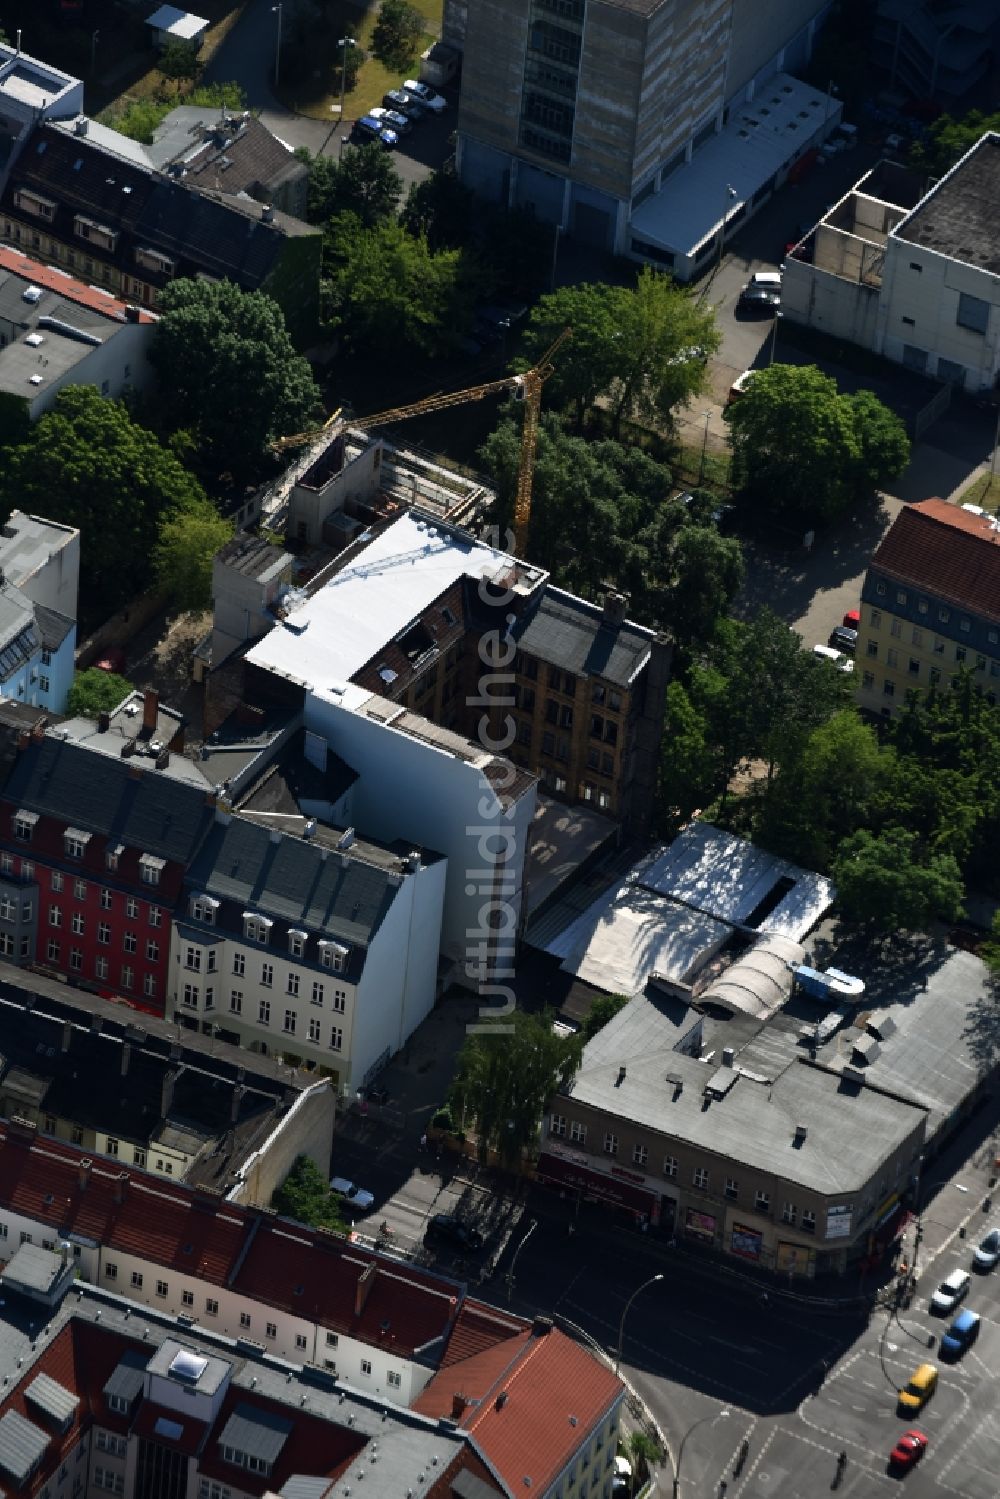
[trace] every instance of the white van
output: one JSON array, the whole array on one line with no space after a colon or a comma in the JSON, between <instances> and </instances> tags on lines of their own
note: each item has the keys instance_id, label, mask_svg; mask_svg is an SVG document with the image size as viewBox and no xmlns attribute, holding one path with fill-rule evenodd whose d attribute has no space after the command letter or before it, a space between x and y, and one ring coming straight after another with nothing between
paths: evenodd
<instances>
[{"instance_id":1,"label":"white van","mask_svg":"<svg viewBox=\"0 0 1000 1499\"><path fill-rule=\"evenodd\" d=\"M843 653L829 646L818 644L813 647L813 654L823 660L827 661L837 669L845 673L854 671L854 663Z\"/></svg>"},{"instance_id":2,"label":"white van","mask_svg":"<svg viewBox=\"0 0 1000 1499\"><path fill-rule=\"evenodd\" d=\"M747 284L747 288L759 287L780 292L782 284L782 273L778 271L759 271L752 274Z\"/></svg>"}]
</instances>

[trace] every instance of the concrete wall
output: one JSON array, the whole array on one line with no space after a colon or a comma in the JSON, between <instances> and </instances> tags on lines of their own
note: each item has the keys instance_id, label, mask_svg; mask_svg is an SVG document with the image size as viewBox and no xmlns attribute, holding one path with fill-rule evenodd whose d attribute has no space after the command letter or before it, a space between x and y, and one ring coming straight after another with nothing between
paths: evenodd
<instances>
[{"instance_id":1,"label":"concrete wall","mask_svg":"<svg viewBox=\"0 0 1000 1499\"><path fill-rule=\"evenodd\" d=\"M292 488L289 498L289 513L286 531L289 538L312 545L319 545L323 539L323 524L330 516L355 502L364 505L373 504L380 487L383 444L376 440L359 454L346 460L343 467L326 481L307 485L300 480Z\"/></svg>"},{"instance_id":2,"label":"concrete wall","mask_svg":"<svg viewBox=\"0 0 1000 1499\"><path fill-rule=\"evenodd\" d=\"M469 7L465 32L462 81L458 120L458 132L482 143L513 154L517 146L523 76L528 34L529 0L478 0Z\"/></svg>"},{"instance_id":3,"label":"concrete wall","mask_svg":"<svg viewBox=\"0 0 1000 1499\"><path fill-rule=\"evenodd\" d=\"M329 1080L322 1080L300 1094L290 1109L262 1145L239 1168L237 1185L227 1194L227 1199L248 1206L269 1206L274 1192L282 1184L300 1154L313 1160L324 1177L328 1175L331 1146L336 1114L336 1096Z\"/></svg>"},{"instance_id":4,"label":"concrete wall","mask_svg":"<svg viewBox=\"0 0 1000 1499\"><path fill-rule=\"evenodd\" d=\"M1000 368L1000 276L892 237L887 247L880 305L876 350L887 357L914 367L905 354L904 345L927 351L926 373L941 376L939 361L943 359L961 366L966 373L962 383L970 392L992 386ZM991 306L985 335L957 325L960 294L964 293L985 301Z\"/></svg>"},{"instance_id":5,"label":"concrete wall","mask_svg":"<svg viewBox=\"0 0 1000 1499\"><path fill-rule=\"evenodd\" d=\"M809 44L809 32L830 8L830 0L732 0L731 42L726 90L727 100L731 98L757 76L785 65L795 72L801 65L801 54ZM786 59L780 54L791 45L791 55ZM804 30L807 35L796 46L796 40Z\"/></svg>"},{"instance_id":6,"label":"concrete wall","mask_svg":"<svg viewBox=\"0 0 1000 1499\"><path fill-rule=\"evenodd\" d=\"M782 288L782 317L820 330L833 336L846 339L866 348L872 348L875 341L879 294L877 288L846 279L830 271L791 258L785 261ZM839 252L851 237L830 230Z\"/></svg>"},{"instance_id":7,"label":"concrete wall","mask_svg":"<svg viewBox=\"0 0 1000 1499\"><path fill-rule=\"evenodd\" d=\"M721 115L725 90L727 49L731 24L732 0L673 0L672 4L662 6L650 17L643 63L630 192L671 161L699 127Z\"/></svg>"},{"instance_id":8,"label":"concrete wall","mask_svg":"<svg viewBox=\"0 0 1000 1499\"><path fill-rule=\"evenodd\" d=\"M55 405L59 391L67 386L92 385L108 398L117 399L130 390L141 391L151 382L152 372L148 360L148 353L155 327L153 323L129 323L118 325L109 323L107 341L92 350L70 370L53 380L43 391L28 402L29 415L32 421ZM45 340L55 339L61 336L42 327L39 331ZM45 359L46 349L44 342L39 349L39 360Z\"/></svg>"},{"instance_id":9,"label":"concrete wall","mask_svg":"<svg viewBox=\"0 0 1000 1499\"><path fill-rule=\"evenodd\" d=\"M290 582L294 559L289 553L284 571L263 582L255 576L248 576L219 556L213 562L212 596L213 601L212 663L218 667L244 642L261 638L273 627L274 621L268 612L277 599L281 588Z\"/></svg>"},{"instance_id":10,"label":"concrete wall","mask_svg":"<svg viewBox=\"0 0 1000 1499\"><path fill-rule=\"evenodd\" d=\"M27 597L72 619L77 617L80 544L80 533L76 529L36 517L25 517L24 513L15 509L7 519L0 534L0 566L9 580L17 585ZM5 560L6 543L12 542L27 521L42 520L45 525L52 528L48 538L49 556L30 573L25 572L23 567Z\"/></svg>"}]
</instances>

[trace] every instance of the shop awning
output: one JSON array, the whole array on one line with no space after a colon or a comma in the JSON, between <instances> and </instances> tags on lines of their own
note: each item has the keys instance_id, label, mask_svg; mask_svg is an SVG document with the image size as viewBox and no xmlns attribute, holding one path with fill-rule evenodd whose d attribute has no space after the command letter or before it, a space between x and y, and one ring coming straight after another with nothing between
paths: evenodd
<instances>
[{"instance_id":1,"label":"shop awning","mask_svg":"<svg viewBox=\"0 0 1000 1499\"><path fill-rule=\"evenodd\" d=\"M538 1160L537 1173L539 1179L609 1202L649 1217L655 1201L655 1194L606 1174L593 1171L560 1157L543 1153Z\"/></svg>"}]
</instances>

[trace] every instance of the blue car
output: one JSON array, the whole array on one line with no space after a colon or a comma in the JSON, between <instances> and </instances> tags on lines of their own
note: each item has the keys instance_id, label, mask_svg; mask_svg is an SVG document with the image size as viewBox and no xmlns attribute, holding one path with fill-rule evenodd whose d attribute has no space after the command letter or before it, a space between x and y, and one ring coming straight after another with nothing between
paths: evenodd
<instances>
[{"instance_id":1,"label":"blue car","mask_svg":"<svg viewBox=\"0 0 1000 1499\"><path fill-rule=\"evenodd\" d=\"M947 1331L942 1337L940 1343L940 1353L943 1358L955 1360L961 1357L978 1337L981 1320L980 1315L970 1310L966 1309L958 1314Z\"/></svg>"},{"instance_id":2,"label":"blue car","mask_svg":"<svg viewBox=\"0 0 1000 1499\"><path fill-rule=\"evenodd\" d=\"M389 149L398 145L398 134L392 129L384 125L380 119L371 115L366 115L357 121L354 128L354 133L357 138L364 140L376 140Z\"/></svg>"}]
</instances>

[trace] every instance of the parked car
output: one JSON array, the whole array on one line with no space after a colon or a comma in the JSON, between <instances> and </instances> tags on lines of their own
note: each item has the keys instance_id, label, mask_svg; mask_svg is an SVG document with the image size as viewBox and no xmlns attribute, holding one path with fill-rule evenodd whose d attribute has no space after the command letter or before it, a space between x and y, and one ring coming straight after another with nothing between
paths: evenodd
<instances>
[{"instance_id":1,"label":"parked car","mask_svg":"<svg viewBox=\"0 0 1000 1499\"><path fill-rule=\"evenodd\" d=\"M917 1463L923 1455L928 1445L927 1435L916 1429L911 1429L901 1436L891 1451L889 1461L891 1467L897 1471L907 1471Z\"/></svg>"},{"instance_id":2,"label":"parked car","mask_svg":"<svg viewBox=\"0 0 1000 1499\"><path fill-rule=\"evenodd\" d=\"M479 1230L465 1224L458 1218L448 1214L437 1214L430 1219L425 1230L425 1239L433 1241L445 1242L467 1251L475 1252L483 1248L483 1236Z\"/></svg>"},{"instance_id":3,"label":"parked car","mask_svg":"<svg viewBox=\"0 0 1000 1499\"><path fill-rule=\"evenodd\" d=\"M981 1319L978 1314L967 1308L960 1312L940 1341L940 1356L952 1360L957 1360L966 1352L979 1335Z\"/></svg>"},{"instance_id":4,"label":"parked car","mask_svg":"<svg viewBox=\"0 0 1000 1499\"><path fill-rule=\"evenodd\" d=\"M780 287L776 289L772 287L763 285L755 285L748 283L740 293L738 301L738 309L748 313L761 312L766 314L777 310L780 306Z\"/></svg>"},{"instance_id":5,"label":"parked car","mask_svg":"<svg viewBox=\"0 0 1000 1499\"><path fill-rule=\"evenodd\" d=\"M383 97L382 104L390 109L401 113L414 120L420 119L425 113L424 106L415 98L403 90L395 89L387 92Z\"/></svg>"},{"instance_id":6,"label":"parked car","mask_svg":"<svg viewBox=\"0 0 1000 1499\"><path fill-rule=\"evenodd\" d=\"M356 121L352 133L356 139L367 141L376 140L390 150L398 144L398 134L384 123L382 119L369 114Z\"/></svg>"},{"instance_id":7,"label":"parked car","mask_svg":"<svg viewBox=\"0 0 1000 1499\"><path fill-rule=\"evenodd\" d=\"M973 1255L973 1266L978 1270L985 1271L992 1270L1000 1260L1000 1229L994 1227L982 1240Z\"/></svg>"},{"instance_id":8,"label":"parked car","mask_svg":"<svg viewBox=\"0 0 1000 1499\"><path fill-rule=\"evenodd\" d=\"M899 1392L897 1409L904 1414L921 1410L934 1393L938 1382L938 1370L934 1364L924 1363L917 1367L906 1386Z\"/></svg>"},{"instance_id":9,"label":"parked car","mask_svg":"<svg viewBox=\"0 0 1000 1499\"><path fill-rule=\"evenodd\" d=\"M633 1468L627 1457L617 1454L615 1460L615 1467L612 1482L612 1495L626 1495L631 1492L633 1479Z\"/></svg>"},{"instance_id":10,"label":"parked car","mask_svg":"<svg viewBox=\"0 0 1000 1499\"><path fill-rule=\"evenodd\" d=\"M442 113L449 107L446 99L432 90L424 83L413 80L405 80L402 86L403 90L427 109L436 114Z\"/></svg>"},{"instance_id":11,"label":"parked car","mask_svg":"<svg viewBox=\"0 0 1000 1499\"><path fill-rule=\"evenodd\" d=\"M840 624L832 630L828 642L830 646L853 656L856 653L858 630Z\"/></svg>"},{"instance_id":12,"label":"parked car","mask_svg":"<svg viewBox=\"0 0 1000 1499\"><path fill-rule=\"evenodd\" d=\"M740 398L745 392L750 381L757 372L755 369L748 369L740 374L732 384L728 393L726 403L727 405Z\"/></svg>"},{"instance_id":13,"label":"parked car","mask_svg":"<svg viewBox=\"0 0 1000 1499\"><path fill-rule=\"evenodd\" d=\"M854 662L844 655L842 651L820 644L813 646L813 655L827 662L838 670L846 673L854 671Z\"/></svg>"},{"instance_id":14,"label":"parked car","mask_svg":"<svg viewBox=\"0 0 1000 1499\"><path fill-rule=\"evenodd\" d=\"M396 110L388 109L383 106L376 106L369 111L370 117L381 121L383 127L394 131L399 135L407 133L412 129L412 122L410 118Z\"/></svg>"},{"instance_id":15,"label":"parked car","mask_svg":"<svg viewBox=\"0 0 1000 1499\"><path fill-rule=\"evenodd\" d=\"M967 1294L971 1284L971 1277L969 1271L958 1269L951 1272L932 1295L929 1302L929 1308L932 1313L942 1315L950 1313Z\"/></svg>"},{"instance_id":16,"label":"parked car","mask_svg":"<svg viewBox=\"0 0 1000 1499\"><path fill-rule=\"evenodd\" d=\"M346 1178L332 1177L329 1184L332 1191L343 1197L350 1206L361 1211L366 1211L374 1205L375 1199L372 1193L356 1185Z\"/></svg>"}]
</instances>

